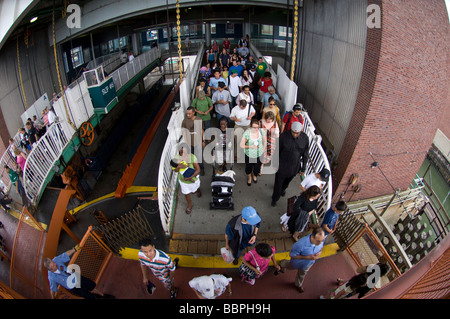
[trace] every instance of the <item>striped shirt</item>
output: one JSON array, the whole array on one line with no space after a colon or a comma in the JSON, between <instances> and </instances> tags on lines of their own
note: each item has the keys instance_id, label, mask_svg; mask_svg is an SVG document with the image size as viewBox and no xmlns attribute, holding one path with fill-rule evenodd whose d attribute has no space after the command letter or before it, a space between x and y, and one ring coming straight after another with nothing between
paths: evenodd
<instances>
[{"instance_id":1,"label":"striped shirt","mask_svg":"<svg viewBox=\"0 0 450 319\"><path fill-rule=\"evenodd\" d=\"M152 259L148 258L145 254L139 251L138 255L140 263L150 268L153 273L157 278L164 279L168 278L170 271L175 271L175 265L167 254L162 251L155 249L155 257Z\"/></svg>"}]
</instances>

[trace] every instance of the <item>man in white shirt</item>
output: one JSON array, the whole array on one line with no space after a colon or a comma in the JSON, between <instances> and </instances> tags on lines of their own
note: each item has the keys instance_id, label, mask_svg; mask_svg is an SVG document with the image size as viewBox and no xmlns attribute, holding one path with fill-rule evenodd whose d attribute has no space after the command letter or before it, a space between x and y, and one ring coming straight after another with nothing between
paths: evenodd
<instances>
[{"instance_id":1,"label":"man in white shirt","mask_svg":"<svg viewBox=\"0 0 450 319\"><path fill-rule=\"evenodd\" d=\"M314 185L319 187L322 190L325 185L328 182L330 175L329 169L323 168L320 172L307 175L300 185L300 189L304 192L309 188Z\"/></svg>"},{"instance_id":2,"label":"man in white shirt","mask_svg":"<svg viewBox=\"0 0 450 319\"><path fill-rule=\"evenodd\" d=\"M254 108L249 104L247 104L246 100L240 100L240 103L233 108L230 115L230 119L235 122L235 128L240 127L244 129L244 131L248 128L250 127L250 123L252 118L255 114L256 112Z\"/></svg>"},{"instance_id":3,"label":"man in white shirt","mask_svg":"<svg viewBox=\"0 0 450 319\"><path fill-rule=\"evenodd\" d=\"M49 126L53 124L55 120L56 116L54 112L53 111L48 109L47 107L46 109L47 113L48 123Z\"/></svg>"},{"instance_id":4,"label":"man in white shirt","mask_svg":"<svg viewBox=\"0 0 450 319\"><path fill-rule=\"evenodd\" d=\"M232 106L233 108L236 104L236 99L240 92L240 88L241 82L240 78L238 75L238 71L234 69L231 72L231 76L228 77L228 88L231 95L232 101Z\"/></svg>"}]
</instances>

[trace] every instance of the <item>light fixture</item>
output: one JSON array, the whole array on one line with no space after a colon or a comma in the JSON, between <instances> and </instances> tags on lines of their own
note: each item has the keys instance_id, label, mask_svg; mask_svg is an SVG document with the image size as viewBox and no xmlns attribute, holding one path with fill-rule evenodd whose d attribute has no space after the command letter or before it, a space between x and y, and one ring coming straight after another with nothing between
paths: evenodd
<instances>
[{"instance_id":1,"label":"light fixture","mask_svg":"<svg viewBox=\"0 0 450 319\"><path fill-rule=\"evenodd\" d=\"M375 161L375 163L374 161L371 165L371 168L375 168L379 166L379 163Z\"/></svg>"},{"instance_id":2,"label":"light fixture","mask_svg":"<svg viewBox=\"0 0 450 319\"><path fill-rule=\"evenodd\" d=\"M36 16L30 19L30 23L36 22L35 21L39 18Z\"/></svg>"},{"instance_id":3,"label":"light fixture","mask_svg":"<svg viewBox=\"0 0 450 319\"><path fill-rule=\"evenodd\" d=\"M357 180L358 182L359 176L357 173L353 173L355 174L352 174L349 181L349 185L351 185L351 186L355 184L356 184Z\"/></svg>"}]
</instances>

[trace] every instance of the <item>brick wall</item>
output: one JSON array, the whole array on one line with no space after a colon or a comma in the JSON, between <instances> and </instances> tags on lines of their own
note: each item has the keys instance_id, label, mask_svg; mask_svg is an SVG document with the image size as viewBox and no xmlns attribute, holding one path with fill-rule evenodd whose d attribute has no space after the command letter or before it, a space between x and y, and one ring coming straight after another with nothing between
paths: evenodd
<instances>
[{"instance_id":1,"label":"brick wall","mask_svg":"<svg viewBox=\"0 0 450 319\"><path fill-rule=\"evenodd\" d=\"M431 145L442 115L449 106L448 99L449 76L448 78L449 23L445 4L443 0L430 0L425 2L418 0L370 0L369 3L379 4L382 12L382 24L380 29L369 29L363 75L354 111L348 132L334 172L334 202L345 189L351 174L358 173L361 192L354 194L352 200L369 198L394 193L393 188L403 190L407 188L422 164L427 152ZM376 168L370 168L375 159L380 165ZM348 200L351 195L351 191L344 197Z\"/></svg>"}]
</instances>

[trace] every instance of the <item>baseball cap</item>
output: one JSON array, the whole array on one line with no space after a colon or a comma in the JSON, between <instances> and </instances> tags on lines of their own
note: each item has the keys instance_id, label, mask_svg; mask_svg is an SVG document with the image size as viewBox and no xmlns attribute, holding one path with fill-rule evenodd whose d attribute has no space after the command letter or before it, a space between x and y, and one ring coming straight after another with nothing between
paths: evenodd
<instances>
[{"instance_id":1,"label":"baseball cap","mask_svg":"<svg viewBox=\"0 0 450 319\"><path fill-rule=\"evenodd\" d=\"M303 105L301 103L297 103L293 106L293 110L301 110L303 109Z\"/></svg>"},{"instance_id":2,"label":"baseball cap","mask_svg":"<svg viewBox=\"0 0 450 319\"><path fill-rule=\"evenodd\" d=\"M302 130L302 125L301 123L296 121L297 122L292 123L291 127L291 131L293 131L295 133L300 133Z\"/></svg>"},{"instance_id":3,"label":"baseball cap","mask_svg":"<svg viewBox=\"0 0 450 319\"><path fill-rule=\"evenodd\" d=\"M248 207L244 207L241 213L242 217L251 225L255 225L259 223L261 220L260 216L258 214L255 209L251 206L246 206Z\"/></svg>"},{"instance_id":4,"label":"baseball cap","mask_svg":"<svg viewBox=\"0 0 450 319\"><path fill-rule=\"evenodd\" d=\"M210 299L214 297L214 283L211 277L207 276L202 276L197 278L196 277L197 284L201 294L205 297L205 298Z\"/></svg>"},{"instance_id":5,"label":"baseball cap","mask_svg":"<svg viewBox=\"0 0 450 319\"><path fill-rule=\"evenodd\" d=\"M328 182L330 175L330 171L328 169L324 168L320 171L320 177L323 181Z\"/></svg>"},{"instance_id":6,"label":"baseball cap","mask_svg":"<svg viewBox=\"0 0 450 319\"><path fill-rule=\"evenodd\" d=\"M235 69L234 68L231 72L233 75L233 73L237 73L239 72Z\"/></svg>"}]
</instances>

